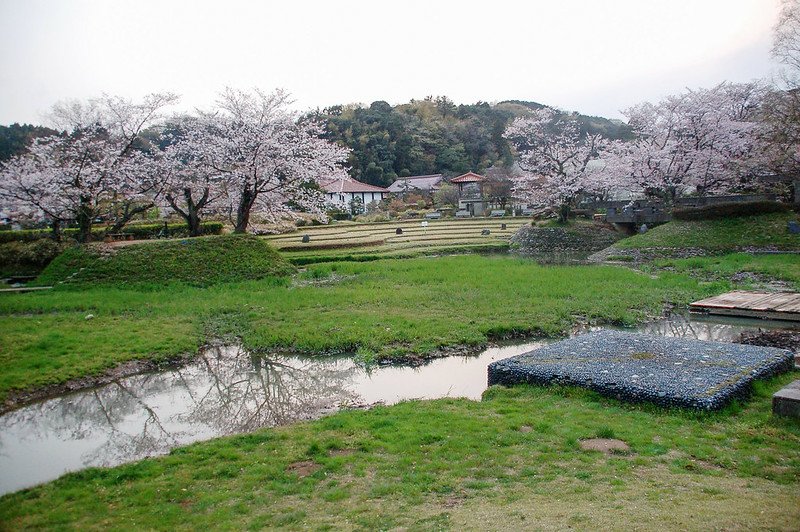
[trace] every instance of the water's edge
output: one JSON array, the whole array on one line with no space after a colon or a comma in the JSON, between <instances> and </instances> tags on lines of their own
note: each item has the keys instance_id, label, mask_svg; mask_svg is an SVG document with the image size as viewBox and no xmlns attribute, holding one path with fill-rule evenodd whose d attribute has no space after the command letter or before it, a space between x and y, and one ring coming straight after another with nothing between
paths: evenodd
<instances>
[{"instance_id":1,"label":"water's edge","mask_svg":"<svg viewBox=\"0 0 800 532\"><path fill-rule=\"evenodd\" d=\"M198 441L321 417L339 410L393 404L404 400L460 397L479 401L487 386L487 367L491 362L537 349L557 339L540 339L493 342L491 346L464 346L445 348L425 357L415 357L403 363L364 365L351 354L302 355L285 352L253 352L236 343L209 344L192 354L159 361L136 361L121 365L100 375L27 393L25 402L0 417L0 495L50 480L64 473L94 466L111 466L169 452L173 448ZM799 324L675 315L625 330L663 336L738 343L742 330L773 328L800 330ZM600 327L582 325L571 331L574 336Z\"/></svg>"},{"instance_id":2,"label":"water's edge","mask_svg":"<svg viewBox=\"0 0 800 532\"><path fill-rule=\"evenodd\" d=\"M196 351L178 354L162 359L136 359L120 363L97 374L79 377L66 381L18 391L11 391L0 406L0 416L32 404L71 393L90 390L112 383L118 380L158 371L178 369L194 362L203 351L211 348L241 342L237 339L212 339L199 347ZM564 338L586 328L576 325L570 334L550 337L534 334L510 334L501 338L490 338L486 343L471 345L459 344L443 347L424 354L415 354L380 360L374 363L378 366L418 367L438 359L454 356L475 356L487 349L501 347L510 343L520 343L538 341L553 341ZM355 353L347 352L307 352L284 349L258 351L263 356L298 356L323 359L327 357L346 357L355 358ZM611 326L614 324L597 324Z\"/></svg>"},{"instance_id":3,"label":"water's edge","mask_svg":"<svg viewBox=\"0 0 800 532\"><path fill-rule=\"evenodd\" d=\"M66 394L88 390L106 385L118 380L150 372L160 371L182 367L192 362L203 349L210 347L213 343L206 343L194 352L175 355L162 359L136 359L120 363L97 374L79 377L60 383L56 383L28 389L10 392L0 407L0 416L4 415L20 408L42 401L58 397Z\"/></svg>"}]
</instances>

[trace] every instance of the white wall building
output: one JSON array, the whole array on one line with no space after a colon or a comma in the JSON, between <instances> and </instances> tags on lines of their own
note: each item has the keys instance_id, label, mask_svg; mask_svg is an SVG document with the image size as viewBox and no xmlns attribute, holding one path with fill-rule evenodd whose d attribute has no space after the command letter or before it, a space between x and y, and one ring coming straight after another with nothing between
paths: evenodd
<instances>
[{"instance_id":1,"label":"white wall building","mask_svg":"<svg viewBox=\"0 0 800 532\"><path fill-rule=\"evenodd\" d=\"M339 208L348 212L354 198L359 198L364 208L372 202L379 202L388 197L389 190L385 188L367 184L351 179L338 179L327 183L323 186L326 196L326 203L331 206Z\"/></svg>"}]
</instances>

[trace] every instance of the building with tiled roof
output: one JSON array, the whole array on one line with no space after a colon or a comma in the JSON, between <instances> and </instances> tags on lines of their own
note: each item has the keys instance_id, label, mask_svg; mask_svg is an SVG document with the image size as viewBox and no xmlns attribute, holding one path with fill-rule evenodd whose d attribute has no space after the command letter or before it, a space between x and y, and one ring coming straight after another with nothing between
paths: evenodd
<instances>
[{"instance_id":1,"label":"building with tiled roof","mask_svg":"<svg viewBox=\"0 0 800 532\"><path fill-rule=\"evenodd\" d=\"M339 178L326 183L321 187L325 190L326 202L329 206L339 208L343 210L350 210L351 205L354 198L360 198L363 209L372 202L379 202L388 197L389 191L388 189L360 182L356 180L348 178Z\"/></svg>"},{"instance_id":2,"label":"building with tiled roof","mask_svg":"<svg viewBox=\"0 0 800 532\"><path fill-rule=\"evenodd\" d=\"M459 193L459 203L458 207L460 211L467 211L473 216L482 216L486 209L488 204L483 194L483 183L487 178L472 172L468 173L458 176L449 181L458 187Z\"/></svg>"},{"instance_id":3,"label":"building with tiled roof","mask_svg":"<svg viewBox=\"0 0 800 532\"><path fill-rule=\"evenodd\" d=\"M472 172L468 172L468 173L458 176L450 180L451 183L461 184L464 183L475 183L485 181L486 177L480 175Z\"/></svg>"},{"instance_id":4,"label":"building with tiled roof","mask_svg":"<svg viewBox=\"0 0 800 532\"><path fill-rule=\"evenodd\" d=\"M403 177L396 180L388 187L390 193L399 194L411 192L418 192L431 194L440 188L443 178L443 174L434 174L432 175L427 175Z\"/></svg>"}]
</instances>

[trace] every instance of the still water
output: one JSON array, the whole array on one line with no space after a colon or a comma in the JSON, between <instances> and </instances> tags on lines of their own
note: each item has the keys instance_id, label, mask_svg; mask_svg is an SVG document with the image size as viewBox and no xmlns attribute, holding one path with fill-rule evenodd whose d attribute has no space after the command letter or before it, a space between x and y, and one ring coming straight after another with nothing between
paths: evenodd
<instances>
[{"instance_id":1,"label":"still water","mask_svg":"<svg viewBox=\"0 0 800 532\"><path fill-rule=\"evenodd\" d=\"M93 466L109 466L166 453L171 449L191 442L319 417L343 407L395 402L418 398L464 397L478 400L486 387L488 363L526 352L546 344L541 341L489 348L475 356L436 359L420 367L390 366L365 369L348 358L271 357L255 356L236 346L205 347L190 365L161 372L136 375L96 388L77 392L27 406L0 417L0 495L53 479L66 472ZM644 333L720 341L735 341L743 330L766 326L763 321L689 319L677 316L639 327Z\"/></svg>"}]
</instances>

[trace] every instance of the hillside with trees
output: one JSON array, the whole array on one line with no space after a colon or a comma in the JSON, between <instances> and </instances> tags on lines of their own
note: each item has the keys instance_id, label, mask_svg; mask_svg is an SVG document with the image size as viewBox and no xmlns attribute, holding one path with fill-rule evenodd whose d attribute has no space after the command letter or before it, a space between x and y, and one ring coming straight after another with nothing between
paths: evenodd
<instances>
[{"instance_id":1,"label":"hillside with trees","mask_svg":"<svg viewBox=\"0 0 800 532\"><path fill-rule=\"evenodd\" d=\"M503 133L513 120L547 106L538 103L514 100L492 104L481 102L469 105L457 105L446 97L438 96L394 106L382 101L373 102L370 106L341 105L314 112L309 116L326 124L326 138L353 150L348 161L351 177L373 185L386 186L399 177L440 173L451 176L470 171L482 172L496 164L507 166L513 162L513 150ZM569 118L576 121L580 131L616 139L630 139L630 129L619 121L568 113Z\"/></svg>"},{"instance_id":2,"label":"hillside with trees","mask_svg":"<svg viewBox=\"0 0 800 532\"><path fill-rule=\"evenodd\" d=\"M0 161L5 161L24 152L35 138L48 136L58 134L55 130L45 127L26 124L21 124L15 123L8 126L0 126Z\"/></svg>"}]
</instances>

